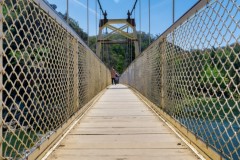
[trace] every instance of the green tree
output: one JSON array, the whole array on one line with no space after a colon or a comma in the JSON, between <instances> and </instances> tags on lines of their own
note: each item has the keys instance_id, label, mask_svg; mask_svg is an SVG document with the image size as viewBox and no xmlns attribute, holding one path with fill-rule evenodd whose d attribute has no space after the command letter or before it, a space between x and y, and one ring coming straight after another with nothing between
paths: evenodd
<instances>
[{"instance_id":1,"label":"green tree","mask_svg":"<svg viewBox=\"0 0 240 160\"><path fill-rule=\"evenodd\" d=\"M70 17L68 17L68 22L70 27L71 26L74 31L78 34L78 36L82 38L85 43L87 43L88 38L88 34L86 32L85 33L81 27L80 29L79 23L77 21ZM57 13L61 16L59 17L62 17L66 22L67 18L67 13L64 14L60 12ZM57 9L57 5L55 4L50 4L46 1L52 9L56 10Z\"/></svg>"}]
</instances>

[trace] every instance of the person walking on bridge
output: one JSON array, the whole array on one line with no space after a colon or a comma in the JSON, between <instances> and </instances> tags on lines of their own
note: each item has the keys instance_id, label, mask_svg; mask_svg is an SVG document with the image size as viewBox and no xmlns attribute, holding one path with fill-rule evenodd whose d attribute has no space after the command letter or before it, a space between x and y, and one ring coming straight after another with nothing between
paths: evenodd
<instances>
[{"instance_id":1,"label":"person walking on bridge","mask_svg":"<svg viewBox=\"0 0 240 160\"><path fill-rule=\"evenodd\" d=\"M111 75L112 85L115 84L116 86L116 81L115 80L116 76L116 72L114 68L112 66L111 71Z\"/></svg>"}]
</instances>

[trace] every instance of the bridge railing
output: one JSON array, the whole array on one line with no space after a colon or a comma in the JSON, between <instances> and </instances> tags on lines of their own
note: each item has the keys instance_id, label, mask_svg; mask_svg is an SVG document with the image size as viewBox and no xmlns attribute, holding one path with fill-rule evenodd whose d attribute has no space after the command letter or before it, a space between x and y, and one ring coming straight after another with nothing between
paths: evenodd
<instances>
[{"instance_id":1,"label":"bridge railing","mask_svg":"<svg viewBox=\"0 0 240 160\"><path fill-rule=\"evenodd\" d=\"M41 0L4 0L0 2L0 96L0 104L1 114L0 123L1 129L0 133L1 155L1 159L26 159L36 159L40 153L44 151L51 143L49 140L54 140L70 123L72 118L77 117L86 106L87 103L110 83L110 74L108 69L83 42L71 28L52 10Z\"/></svg>"},{"instance_id":2,"label":"bridge railing","mask_svg":"<svg viewBox=\"0 0 240 160\"><path fill-rule=\"evenodd\" d=\"M188 137L190 142L212 159L219 159L223 158L230 159L240 159L240 22L240 0L201 0L145 50L125 71L121 76L120 81L134 88L154 104L158 108L159 112L181 131L184 135Z\"/></svg>"}]
</instances>

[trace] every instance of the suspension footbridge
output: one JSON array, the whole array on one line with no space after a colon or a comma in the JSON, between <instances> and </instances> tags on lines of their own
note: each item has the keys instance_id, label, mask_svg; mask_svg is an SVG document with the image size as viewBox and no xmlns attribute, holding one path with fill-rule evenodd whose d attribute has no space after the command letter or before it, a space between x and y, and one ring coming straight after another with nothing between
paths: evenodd
<instances>
[{"instance_id":1,"label":"suspension footbridge","mask_svg":"<svg viewBox=\"0 0 240 160\"><path fill-rule=\"evenodd\" d=\"M149 45L143 52L141 48L141 38L138 34L135 19L131 16L136 6L142 4L139 0L134 1L133 6L124 19L107 19L107 12L103 11L100 0L96 0L104 17L100 20L95 54L68 23L68 12L65 17L60 17L57 12L53 10L49 4L41 0L1 0L0 5L0 87L1 129L0 136L1 146L0 159L102 159L106 160L143 159L212 159L216 160L229 159L235 160L240 159L240 65L240 7L240 0L200 0L181 17L177 20L164 32L153 42L149 41ZM120 78L120 84L111 85L110 63L105 62L107 53L103 46L116 44L128 46L127 56L130 60ZM126 39L111 40L111 37L117 33ZM106 34L102 32L107 28L112 31ZM120 23L120 27L115 26Z\"/></svg>"}]
</instances>

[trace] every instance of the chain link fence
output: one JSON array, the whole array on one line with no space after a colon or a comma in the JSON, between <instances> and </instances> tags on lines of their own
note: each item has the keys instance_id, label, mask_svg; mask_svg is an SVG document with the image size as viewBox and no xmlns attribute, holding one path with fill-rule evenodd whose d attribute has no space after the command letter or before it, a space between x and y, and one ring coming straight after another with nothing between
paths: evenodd
<instances>
[{"instance_id":1,"label":"chain link fence","mask_svg":"<svg viewBox=\"0 0 240 160\"><path fill-rule=\"evenodd\" d=\"M1 159L24 159L39 146L71 117L96 95L110 83L110 74L108 68L100 61L67 24L42 1L34 0L6 0L0 2L1 33L0 74L0 90L1 124Z\"/></svg>"},{"instance_id":2,"label":"chain link fence","mask_svg":"<svg viewBox=\"0 0 240 160\"><path fill-rule=\"evenodd\" d=\"M176 26L169 29L145 50L125 71L122 75L120 81L133 87L186 128L225 158L235 160L240 159L240 23L240 0L212 0L197 9L197 4L187 13L194 12L191 16L186 18L183 22Z\"/></svg>"}]
</instances>

